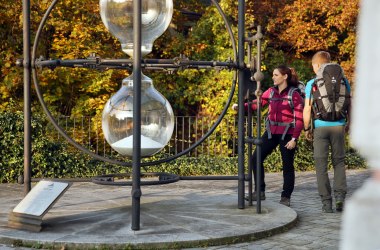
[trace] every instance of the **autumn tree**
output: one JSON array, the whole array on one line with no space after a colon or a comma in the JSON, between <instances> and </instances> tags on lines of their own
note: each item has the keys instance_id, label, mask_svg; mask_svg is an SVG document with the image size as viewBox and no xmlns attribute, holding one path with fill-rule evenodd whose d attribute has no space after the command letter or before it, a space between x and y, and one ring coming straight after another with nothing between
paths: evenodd
<instances>
[{"instance_id":1,"label":"autumn tree","mask_svg":"<svg viewBox=\"0 0 380 250\"><path fill-rule=\"evenodd\" d=\"M275 48L294 54L295 57L304 57L309 58L314 53L319 50L328 50L332 55L333 59L341 63L345 70L348 77L352 79L354 67L355 39L356 33L356 23L358 12L358 0L297 0L284 6L282 10L277 12L268 23L268 27L269 44Z\"/></svg>"},{"instance_id":2,"label":"autumn tree","mask_svg":"<svg viewBox=\"0 0 380 250\"><path fill-rule=\"evenodd\" d=\"M317 50L324 49L330 51L334 58L343 65L348 75L352 76L354 64L355 34L356 17L358 12L358 0L313 0L286 0L282 1L255 0L246 2L246 18L247 30L259 24L264 28L263 65L267 75L266 81L270 84L270 70L280 63L295 65L301 72L302 77L308 77L308 67L310 56ZM68 59L85 58L94 52L102 58L122 58L127 56L120 51L120 44L105 28L100 18L98 2L87 0L69 0L58 3L44 28L37 55L46 59L55 58ZM209 5L209 1L189 0L174 1L173 19L169 28L154 44L154 51L146 57L155 58L174 58L183 55L192 60L229 60L232 56L231 43L221 18L214 7ZM39 77L45 100L51 108L62 114L69 115L99 115L105 103L118 89L122 79L131 73L126 70L114 70L102 71L74 68L39 69ZM231 72L226 71L218 72L212 71L183 70L178 72L146 72L153 78L156 88L166 96L173 105L176 113L186 115L216 115L221 109L230 89ZM5 108L10 98L22 103L22 69L14 67L15 60L22 57L22 35L21 3L0 0L0 33L4 39L0 48L0 72L1 109ZM238 19L238 2L233 0L218 1L226 14L236 36ZM44 0L32 1L32 37L44 12L50 3Z\"/></svg>"},{"instance_id":3,"label":"autumn tree","mask_svg":"<svg viewBox=\"0 0 380 250\"><path fill-rule=\"evenodd\" d=\"M8 104L11 98L17 100L21 98L23 92L21 82L22 84L22 70L14 67L14 63L17 58L19 58L22 53L22 31L20 15L19 11L22 9L20 1L13 2L13 1L0 0L0 33L2 37L0 47L0 65L1 69L0 74L0 93L1 91L0 100L0 109L4 109Z\"/></svg>"},{"instance_id":4,"label":"autumn tree","mask_svg":"<svg viewBox=\"0 0 380 250\"><path fill-rule=\"evenodd\" d=\"M68 0L59 2L51 13L42 33L37 53L37 58L51 59L73 59L88 58L92 52L103 58L124 58L128 57L122 53L119 42L105 28L100 18L98 2L89 0L79 1ZM110 96L118 90L122 79L131 73L126 70L116 70L100 71L77 68L58 68L51 70L47 69L39 70L39 79L44 99L51 109L55 110L64 115L93 115L101 113L103 106ZM8 99L12 98L21 102L23 93L22 69L14 67L16 59L22 57L22 7L20 2L13 3L4 0L0 0L2 7L0 11L1 23L0 32L5 39L1 46L0 57L1 75L0 75L2 95L2 108L6 108ZM155 42L153 51L148 57L173 58L183 53L183 43L186 39L183 33L192 26L201 15L203 10L209 5L205 2L190 0L186 1L174 1L175 9L173 17L173 24L167 32ZM32 39L42 17L50 2L40 0L32 2L31 13ZM164 92L170 92L170 85L165 84L171 79L162 84L158 83L157 87L162 88ZM193 13L190 17L183 12ZM173 79L172 83L178 81ZM32 100L36 100L34 95Z\"/></svg>"}]
</instances>

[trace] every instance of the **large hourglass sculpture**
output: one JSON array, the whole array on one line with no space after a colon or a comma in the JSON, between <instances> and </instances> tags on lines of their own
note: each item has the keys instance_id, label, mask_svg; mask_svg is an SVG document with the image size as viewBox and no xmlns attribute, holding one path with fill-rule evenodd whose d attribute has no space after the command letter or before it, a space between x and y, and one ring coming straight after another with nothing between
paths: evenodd
<instances>
[{"instance_id":1,"label":"large hourglass sculpture","mask_svg":"<svg viewBox=\"0 0 380 250\"><path fill-rule=\"evenodd\" d=\"M152 79L141 73L141 156L149 156L161 150L169 141L172 135L174 128L174 115L170 104L166 98L154 88ZM122 81L122 88L115 94L114 94L106 104L102 116L102 127L105 138L114 150L123 155L131 157L133 150L133 101L134 91L133 74ZM102 21L110 32L121 41L122 50L131 57L133 56L133 0L100 0L100 10ZM170 23L173 11L173 4L172 0L142 0L142 17L141 38L142 40L141 51L142 56L146 55L152 51L153 42L165 31Z\"/></svg>"}]
</instances>

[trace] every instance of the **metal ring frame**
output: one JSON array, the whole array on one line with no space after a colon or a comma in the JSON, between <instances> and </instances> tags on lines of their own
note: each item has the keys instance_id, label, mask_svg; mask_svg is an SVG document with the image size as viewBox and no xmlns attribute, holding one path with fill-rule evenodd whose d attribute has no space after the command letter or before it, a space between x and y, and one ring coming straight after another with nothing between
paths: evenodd
<instances>
[{"instance_id":1,"label":"metal ring frame","mask_svg":"<svg viewBox=\"0 0 380 250\"><path fill-rule=\"evenodd\" d=\"M36 60L36 52L42 30L47 20L49 15L59 0L54 0L45 13L41 21L35 37L31 58L31 64L32 68L33 80L37 95L45 113L50 121L58 132L71 144L78 149L94 158L113 164L131 167L133 162L124 162L111 159L98 155L79 144L68 135L66 133L60 126L50 112L47 107L40 90L38 76L37 78L36 66L69 66L74 67L78 65L86 66L90 68L99 65L104 65L108 68L115 66L118 68L127 68L131 61L118 59L114 60L107 60L101 61L97 58L94 60L86 59L63 61L59 60L43 61L43 62ZM224 117L230 105L236 88L237 71L235 69L231 89L227 102L217 120L206 134L195 143L185 150L175 155L159 160L147 162L141 162L141 166L146 166L157 165L162 163L171 161L190 152L198 146L213 133ZM223 19L231 40L234 54L234 61L237 62L237 55L236 44L231 27L228 22L227 18L220 6L215 0L211 1L216 7ZM213 66L236 67L234 64L222 62L198 62L198 65ZM156 64L160 66L160 63L168 64L168 63L173 62L173 66L179 62L175 60L146 60L147 66L150 64ZM181 64L190 65L191 61L187 62L183 62Z\"/></svg>"}]
</instances>

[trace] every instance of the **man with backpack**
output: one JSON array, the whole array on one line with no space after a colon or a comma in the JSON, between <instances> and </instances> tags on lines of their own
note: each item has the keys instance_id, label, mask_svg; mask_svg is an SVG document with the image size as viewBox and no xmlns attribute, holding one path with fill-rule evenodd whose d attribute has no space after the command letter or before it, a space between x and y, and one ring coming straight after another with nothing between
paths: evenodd
<instances>
[{"instance_id":1,"label":"man with backpack","mask_svg":"<svg viewBox=\"0 0 380 250\"><path fill-rule=\"evenodd\" d=\"M315 166L317 178L318 190L322 203L322 211L326 213L333 213L332 198L332 192L328 174L328 165L329 147L331 147L331 153L332 163L334 170L334 187L335 205L336 211L342 211L347 190L345 167L345 132L348 128L348 122L350 106L350 86L344 75L343 70L338 64L331 63L330 54L325 51L319 51L313 56L312 61L313 70L316 74L316 78L309 81L306 85L305 93L306 93L303 115L304 127L306 138L313 141Z\"/></svg>"}]
</instances>

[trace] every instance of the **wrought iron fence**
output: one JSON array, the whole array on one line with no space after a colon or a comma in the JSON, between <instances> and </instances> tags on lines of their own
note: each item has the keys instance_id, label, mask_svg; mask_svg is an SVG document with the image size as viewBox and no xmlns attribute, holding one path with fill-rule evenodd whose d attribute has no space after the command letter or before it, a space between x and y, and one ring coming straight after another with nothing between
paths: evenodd
<instances>
[{"instance_id":1,"label":"wrought iron fence","mask_svg":"<svg viewBox=\"0 0 380 250\"><path fill-rule=\"evenodd\" d=\"M102 133L101 123L101 119L94 117L85 116L79 117L60 116L56 118L59 125L65 129L66 133L79 143L96 153L105 156L110 156L118 154L110 146L105 139ZM223 120L216 130L199 146L187 155L196 157L201 156L216 156L233 157L237 155L237 117L230 117ZM174 131L171 140L165 147L162 152L168 155L174 155L188 148L208 132L212 124L212 117L184 116L176 116ZM54 139L61 140L65 140L58 132L52 132Z\"/></svg>"}]
</instances>

